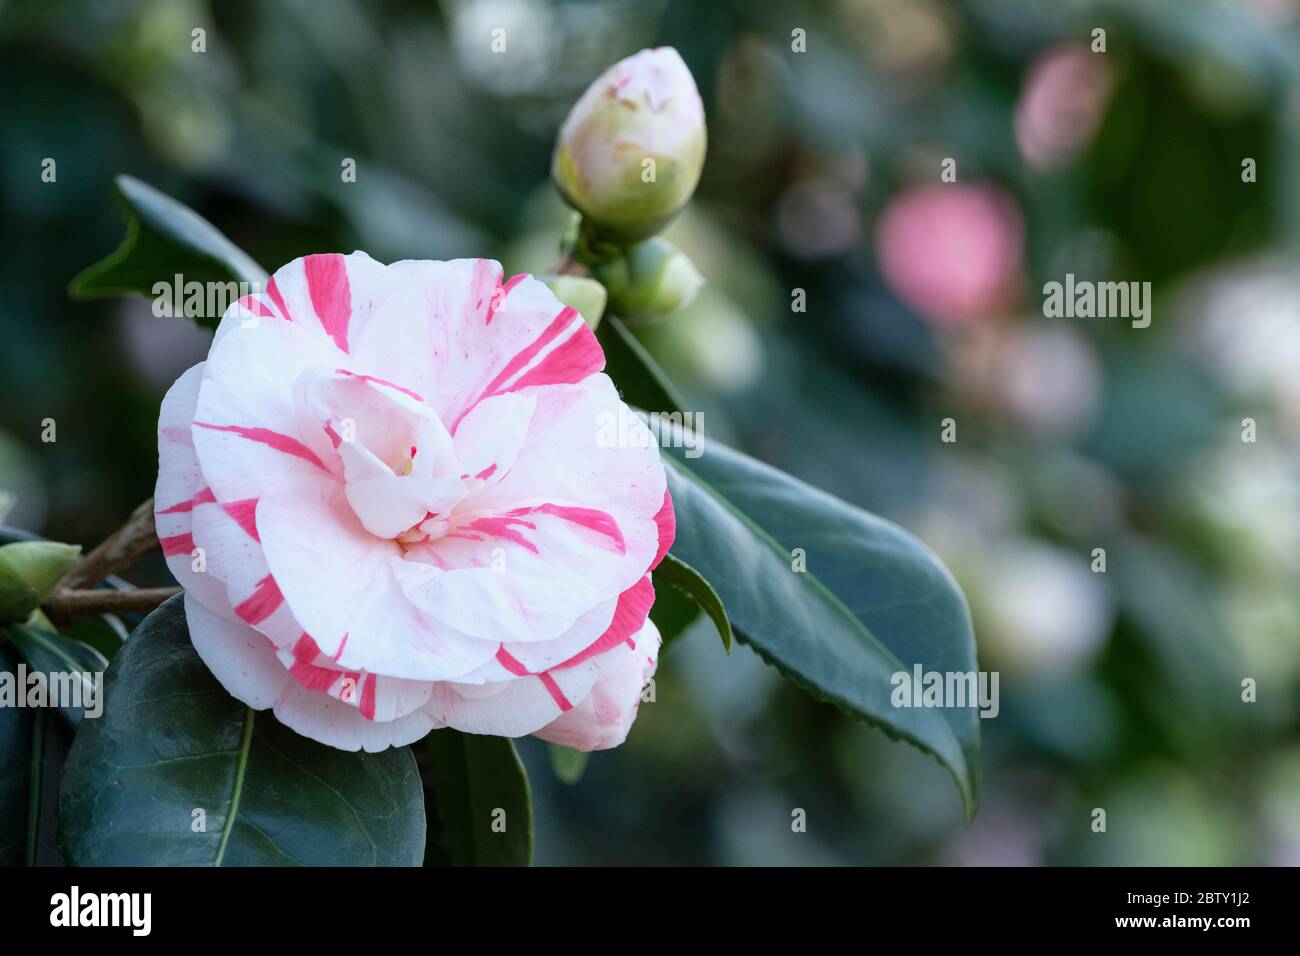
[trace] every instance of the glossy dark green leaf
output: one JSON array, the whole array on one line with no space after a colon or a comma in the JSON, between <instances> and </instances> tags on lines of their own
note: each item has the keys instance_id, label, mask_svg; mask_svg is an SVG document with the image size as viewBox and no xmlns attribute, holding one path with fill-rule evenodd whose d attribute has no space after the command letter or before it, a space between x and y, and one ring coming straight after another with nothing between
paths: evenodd
<instances>
[{"instance_id":1,"label":"glossy dark green leaf","mask_svg":"<svg viewBox=\"0 0 1300 956\"><path fill-rule=\"evenodd\" d=\"M621 320L613 315L607 315L597 328L597 336L606 357L605 371L613 380L625 402L648 411L668 413L685 411L685 403L675 387L646 350Z\"/></svg>"},{"instance_id":2,"label":"glossy dark green leaf","mask_svg":"<svg viewBox=\"0 0 1300 956\"><path fill-rule=\"evenodd\" d=\"M576 784L582 777L590 758L590 753L554 744L548 744L547 748L552 769L557 779L566 784Z\"/></svg>"},{"instance_id":3,"label":"glossy dark green leaf","mask_svg":"<svg viewBox=\"0 0 1300 956\"><path fill-rule=\"evenodd\" d=\"M103 675L108 667L108 661L99 651L88 645L47 629L30 625L11 625L5 629L13 643L23 656L29 670L43 672L52 702L57 701L59 711L74 726L81 720L85 707L90 706L95 713L96 675Z\"/></svg>"},{"instance_id":4,"label":"glossy dark green leaf","mask_svg":"<svg viewBox=\"0 0 1300 956\"><path fill-rule=\"evenodd\" d=\"M424 807L418 772L410 748L351 753L320 745L285 728L268 712L254 712L228 695L203 664L190 644L180 595L151 614L127 641L108 669L103 716L82 721L68 761L60 792L60 839L73 865L420 865L425 843Z\"/></svg>"},{"instance_id":5,"label":"glossy dark green leaf","mask_svg":"<svg viewBox=\"0 0 1300 956\"><path fill-rule=\"evenodd\" d=\"M700 573L676 555L669 553L653 573L653 580L658 594L660 584L671 585L691 598L712 620L726 650L730 653L732 642L732 628L722 601L716 591Z\"/></svg>"},{"instance_id":6,"label":"glossy dark green leaf","mask_svg":"<svg viewBox=\"0 0 1300 956\"><path fill-rule=\"evenodd\" d=\"M464 733L451 729L433 730L424 744L422 768L426 790L433 794L429 804L436 818L429 827L430 850L426 855L430 862L441 862L456 866L525 866L532 863L533 833L531 795L526 772L510 739Z\"/></svg>"},{"instance_id":7,"label":"glossy dark green leaf","mask_svg":"<svg viewBox=\"0 0 1300 956\"><path fill-rule=\"evenodd\" d=\"M977 710L973 708L898 708L891 703L891 676L920 664L924 671L967 672L976 671L974 635L965 599L949 572L927 548L902 529L709 439L700 457L686 458L683 437L668 435L663 443L678 532L670 552L699 571L719 594L738 636L800 686L934 755L955 779L966 818L973 814L979 793L979 739Z\"/></svg>"},{"instance_id":8,"label":"glossy dark green leaf","mask_svg":"<svg viewBox=\"0 0 1300 956\"><path fill-rule=\"evenodd\" d=\"M120 246L108 257L82 271L72 281L68 290L77 298L116 296L134 293L153 297L155 283L162 282L171 286L179 273L184 283L233 282L264 283L268 273L213 226L188 207L139 180L125 175L116 178L116 186L127 224L127 234ZM195 319L207 327L214 327L221 316L203 316Z\"/></svg>"},{"instance_id":9,"label":"glossy dark green leaf","mask_svg":"<svg viewBox=\"0 0 1300 956\"><path fill-rule=\"evenodd\" d=\"M654 603L650 612L650 618L658 629L665 649L683 633L701 615L699 605L682 591L672 587L657 587Z\"/></svg>"},{"instance_id":10,"label":"glossy dark green leaf","mask_svg":"<svg viewBox=\"0 0 1300 956\"><path fill-rule=\"evenodd\" d=\"M31 783L33 732L30 713L14 706L0 706L0 866L22 866L28 859L29 812ZM0 672L16 676L20 657L11 645L0 643Z\"/></svg>"},{"instance_id":11,"label":"glossy dark green leaf","mask_svg":"<svg viewBox=\"0 0 1300 956\"><path fill-rule=\"evenodd\" d=\"M72 736L71 727L47 708L31 708L0 705L0 866L60 865L63 861L55 842L57 785ZM16 676L22 658L11 644L0 644L0 673Z\"/></svg>"}]
</instances>

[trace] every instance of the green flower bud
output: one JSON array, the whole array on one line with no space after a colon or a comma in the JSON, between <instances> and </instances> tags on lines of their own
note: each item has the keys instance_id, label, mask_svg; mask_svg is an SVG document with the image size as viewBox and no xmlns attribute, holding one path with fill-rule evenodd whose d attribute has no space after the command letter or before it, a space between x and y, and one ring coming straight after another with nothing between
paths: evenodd
<instances>
[{"instance_id":1,"label":"green flower bud","mask_svg":"<svg viewBox=\"0 0 1300 956\"><path fill-rule=\"evenodd\" d=\"M693 302L705 281L689 257L671 242L655 237L630 247L624 256L597 265L595 273L608 290L611 308L622 317L631 318L668 314L684 308Z\"/></svg>"},{"instance_id":2,"label":"green flower bud","mask_svg":"<svg viewBox=\"0 0 1300 956\"><path fill-rule=\"evenodd\" d=\"M590 328L595 329L604 313L607 301L606 288L599 282L590 278L568 275L544 275L538 277L554 294L561 303L578 311Z\"/></svg>"},{"instance_id":3,"label":"green flower bud","mask_svg":"<svg viewBox=\"0 0 1300 956\"><path fill-rule=\"evenodd\" d=\"M78 557L81 550L79 546L43 541L23 541L0 546L0 624L25 620L53 591L58 582Z\"/></svg>"},{"instance_id":4,"label":"green flower bud","mask_svg":"<svg viewBox=\"0 0 1300 956\"><path fill-rule=\"evenodd\" d=\"M690 71L674 48L664 47L640 52L612 66L591 85L574 106L561 129L553 159L552 176L564 199L586 217L589 227L603 239L633 241L653 235L688 202L698 183L707 147L703 105Z\"/></svg>"}]
</instances>

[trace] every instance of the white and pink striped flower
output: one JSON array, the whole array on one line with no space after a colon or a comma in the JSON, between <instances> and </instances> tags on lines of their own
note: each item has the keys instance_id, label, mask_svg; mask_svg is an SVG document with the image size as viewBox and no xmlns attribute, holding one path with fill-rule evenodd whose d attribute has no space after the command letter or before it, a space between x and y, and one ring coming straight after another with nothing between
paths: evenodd
<instances>
[{"instance_id":1,"label":"white and pink striped flower","mask_svg":"<svg viewBox=\"0 0 1300 956\"><path fill-rule=\"evenodd\" d=\"M376 750L412 742L436 727L505 736L537 735L585 750L616 746L627 736L643 684L655 668L660 637L647 616L654 597L650 574L674 539L674 517L656 442L647 439L611 449L597 442L599 420L623 411L596 339L581 317L530 276L503 279L499 264L485 260L377 262L361 252L300 258L277 271L261 294L244 297L225 313L207 359L181 376L163 400L159 426L160 467L155 502L158 531L169 566L186 589L186 612L194 648L228 691L252 708L267 709L299 733L342 749Z\"/></svg>"}]
</instances>

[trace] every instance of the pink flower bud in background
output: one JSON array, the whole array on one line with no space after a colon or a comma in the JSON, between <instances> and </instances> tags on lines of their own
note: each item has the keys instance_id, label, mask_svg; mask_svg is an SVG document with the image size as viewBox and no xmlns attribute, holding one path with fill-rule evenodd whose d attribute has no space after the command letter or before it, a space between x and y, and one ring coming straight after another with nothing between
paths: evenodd
<instances>
[{"instance_id":1,"label":"pink flower bud in background","mask_svg":"<svg viewBox=\"0 0 1300 956\"><path fill-rule=\"evenodd\" d=\"M1046 169L1062 164L1089 144L1099 128L1113 84L1110 68L1104 57L1093 53L1086 46L1070 43L1053 48L1037 58L1028 70L1014 119L1016 140L1023 158L1031 167Z\"/></svg>"},{"instance_id":2,"label":"pink flower bud in background","mask_svg":"<svg viewBox=\"0 0 1300 956\"><path fill-rule=\"evenodd\" d=\"M894 198L881 213L874 236L878 261L886 283L899 299L926 318L943 324L964 322L995 314L1013 303L1019 281L1023 244L1023 221L1014 200L999 187L989 184L938 184L913 188Z\"/></svg>"},{"instance_id":3,"label":"pink flower bud in background","mask_svg":"<svg viewBox=\"0 0 1300 956\"><path fill-rule=\"evenodd\" d=\"M691 73L675 49L663 47L642 51L613 65L586 90L569 114L559 134L553 160L552 176L564 199L603 233L617 239L641 239L653 234L690 199L699 180L707 147L703 106Z\"/></svg>"}]
</instances>

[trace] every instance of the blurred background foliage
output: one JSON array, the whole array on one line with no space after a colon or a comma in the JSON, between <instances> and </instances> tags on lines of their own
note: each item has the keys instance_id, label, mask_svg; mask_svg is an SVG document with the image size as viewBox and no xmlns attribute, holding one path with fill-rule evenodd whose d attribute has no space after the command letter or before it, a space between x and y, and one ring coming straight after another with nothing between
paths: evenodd
<instances>
[{"instance_id":1,"label":"blurred background foliage","mask_svg":"<svg viewBox=\"0 0 1300 956\"><path fill-rule=\"evenodd\" d=\"M1293 0L1102 2L1054 0L832 0L772 3L669 0L0 1L0 487L18 496L10 522L55 538L93 545L153 490L157 404L176 374L204 356L209 338L184 320L154 317L146 300L72 303L67 280L118 244L123 226L110 200L112 175L127 171L188 202L268 268L305 253L363 248L379 259L496 256L514 273L553 265L564 212L546 181L554 131L578 93L608 64L647 45L675 45L695 73L708 113L711 147L699 196L669 231L711 281L690 311L638 332L717 436L916 532L949 562L973 604L981 667L1001 671L1001 715L983 722L985 798L976 821L963 831L955 793L938 765L793 689L743 647L726 657L704 621L673 648L626 747L595 756L576 787L557 783L537 742L522 742L538 805L539 863L1300 864L1300 290L1294 250L1300 229L1300 4ZM1066 277L1151 282L1153 323L1042 316L1042 285ZM135 575L140 584L165 581L161 562ZM357 183L340 182L343 158L357 159ZM943 159L956 159L957 183L939 183ZM43 158L57 160L57 183L40 182ZM1245 677L1258 681L1258 702L1240 701ZM491 53L490 33L505 28L507 52ZM1095 807L1107 810L1107 833L1091 832ZM793 809L807 811L807 833L791 832ZM57 421L57 443L40 442L45 418ZM957 421L957 442L939 441L946 417ZM206 30L206 53L191 52L193 29ZM1243 418L1257 422L1258 441L1242 442ZM793 29L806 30L807 53L792 52ZM1243 159L1257 163L1258 181L1242 182ZM1106 573L1092 571L1095 548L1106 549Z\"/></svg>"}]
</instances>

